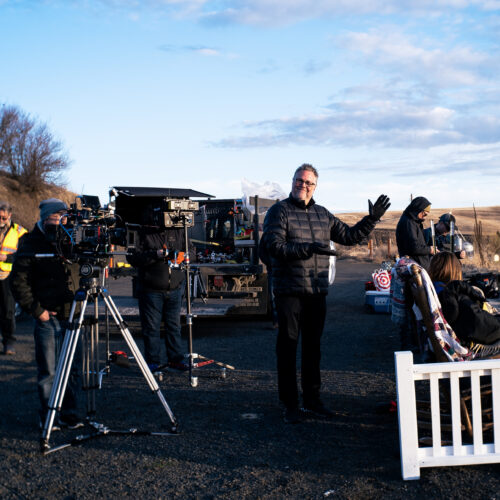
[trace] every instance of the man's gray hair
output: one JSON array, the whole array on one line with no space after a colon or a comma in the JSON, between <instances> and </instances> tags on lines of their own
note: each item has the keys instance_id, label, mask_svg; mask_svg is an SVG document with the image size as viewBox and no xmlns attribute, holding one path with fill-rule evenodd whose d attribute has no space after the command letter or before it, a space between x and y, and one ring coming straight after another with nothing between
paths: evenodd
<instances>
[{"instance_id":1,"label":"man's gray hair","mask_svg":"<svg viewBox=\"0 0 500 500\"><path fill-rule=\"evenodd\" d=\"M319 176L318 172L315 167L314 167L310 164L305 163L303 164L297 168L294 174L294 178L299 172L304 171L309 171L313 173L316 178L320 177Z\"/></svg>"},{"instance_id":2,"label":"man's gray hair","mask_svg":"<svg viewBox=\"0 0 500 500\"><path fill-rule=\"evenodd\" d=\"M12 207L9 202L4 201L0 201L0 211L4 211L10 214L12 213Z\"/></svg>"}]
</instances>

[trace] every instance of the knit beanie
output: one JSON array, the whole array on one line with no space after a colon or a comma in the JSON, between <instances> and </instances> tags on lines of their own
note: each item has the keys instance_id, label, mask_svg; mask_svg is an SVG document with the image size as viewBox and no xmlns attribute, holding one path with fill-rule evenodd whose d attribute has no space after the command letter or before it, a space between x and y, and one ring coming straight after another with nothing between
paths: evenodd
<instances>
[{"instance_id":1,"label":"knit beanie","mask_svg":"<svg viewBox=\"0 0 500 500\"><path fill-rule=\"evenodd\" d=\"M40 210L40 221L44 221L46 219L51 215L60 211L64 211L68 210L68 206L62 200L54 198L50 198L40 202L39 208Z\"/></svg>"}]
</instances>

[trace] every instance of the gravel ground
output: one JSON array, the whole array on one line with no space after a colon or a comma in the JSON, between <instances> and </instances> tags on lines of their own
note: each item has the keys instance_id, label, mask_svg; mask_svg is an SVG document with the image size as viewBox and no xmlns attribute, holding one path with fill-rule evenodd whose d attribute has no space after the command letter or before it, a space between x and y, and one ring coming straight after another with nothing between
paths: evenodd
<instances>
[{"instance_id":1,"label":"gravel ground","mask_svg":"<svg viewBox=\"0 0 500 500\"><path fill-rule=\"evenodd\" d=\"M37 414L36 373L30 320L19 321L17 355L0 358L2 391L0 439L0 497L8 499L29 498L89 499L94 498L325 498L498 498L500 489L500 465L423 469L420 481L404 482L401 478L396 413L380 411L395 397L393 353L399 346L388 315L367 313L364 307L364 283L374 269L375 264L339 261L336 281L328 298L329 308L323 340L323 400L337 414L332 421L311 420L299 425L283 424L277 398L274 346L275 332L268 321L246 320L194 320L194 351L235 366L236 370L222 380L219 370L198 369L199 386L192 389L187 374L168 374L160 384L163 393L179 422L180 434L173 436L133 436L107 435L44 456L40 453ZM97 396L98 407L96 420L113 429L136 428L159 433L168 427L168 418L156 395L152 394L137 366L128 368L113 366ZM57 446L82 433L81 430L52 433L51 446ZM112 335L112 349L128 350L120 335ZM136 323L130 322L132 333L140 333Z\"/></svg>"}]
</instances>

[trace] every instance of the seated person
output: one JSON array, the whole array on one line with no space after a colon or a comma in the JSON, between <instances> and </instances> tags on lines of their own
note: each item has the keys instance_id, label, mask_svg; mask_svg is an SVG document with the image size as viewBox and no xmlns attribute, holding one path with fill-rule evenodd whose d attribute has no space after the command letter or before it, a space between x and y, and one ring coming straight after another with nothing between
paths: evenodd
<instances>
[{"instance_id":1,"label":"seated person","mask_svg":"<svg viewBox=\"0 0 500 500\"><path fill-rule=\"evenodd\" d=\"M485 298L481 291L462 280L462 268L461 264L455 255L449 252L440 252L432 257L429 274L433 282L441 304L443 315L453 329L461 342L471 342L490 346L497 343L500 351L500 315L491 314L484 309Z\"/></svg>"}]
</instances>

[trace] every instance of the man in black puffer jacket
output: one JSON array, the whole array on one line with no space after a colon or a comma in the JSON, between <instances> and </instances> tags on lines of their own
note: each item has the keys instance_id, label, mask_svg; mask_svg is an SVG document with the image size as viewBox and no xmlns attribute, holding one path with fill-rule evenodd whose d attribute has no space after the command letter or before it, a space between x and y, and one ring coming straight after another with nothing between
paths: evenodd
<instances>
[{"instance_id":1,"label":"man in black puffer jacket","mask_svg":"<svg viewBox=\"0 0 500 500\"><path fill-rule=\"evenodd\" d=\"M351 228L335 217L324 207L316 205L312 197L317 183L318 173L312 165L304 164L295 171L290 197L270 207L265 219L263 240L270 258L279 329L276 348L277 358L279 398L285 407L284 419L288 424L302 421L302 414L299 409L298 391L296 377L296 354L299 332L302 336L302 383L304 410L314 416L329 418L333 414L323 404L320 398L320 342L326 314L326 296L328 292L329 257L334 254L330 249L330 240L345 245L353 245L363 240L371 231L390 205L388 197L382 194L374 205L369 201L370 214Z\"/></svg>"}]
</instances>

